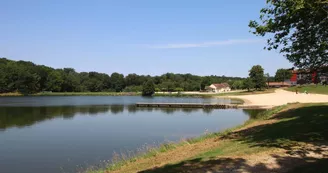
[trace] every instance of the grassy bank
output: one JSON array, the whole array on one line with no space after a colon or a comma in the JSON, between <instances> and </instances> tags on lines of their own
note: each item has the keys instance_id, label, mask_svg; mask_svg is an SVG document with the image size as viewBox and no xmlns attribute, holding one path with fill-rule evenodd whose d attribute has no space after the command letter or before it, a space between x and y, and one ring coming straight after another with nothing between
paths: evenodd
<instances>
[{"instance_id":1,"label":"grassy bank","mask_svg":"<svg viewBox=\"0 0 328 173\"><path fill-rule=\"evenodd\" d=\"M328 104L290 104L269 110L248 121L244 125L218 133L208 134L197 138L184 140L179 143L173 144L164 144L157 148L152 148L144 154L140 154L132 158L125 158L117 159L115 163L110 164L104 169L90 169L86 172L146 172L205 172L210 171L215 172L222 171L222 172L234 170L236 172L266 172L283 170L293 172L299 170L298 166L302 166L302 170L312 170L309 168L318 166L321 172L325 170L327 162L326 156L317 156L328 152L328 147L325 149L324 145L328 143ZM270 160L275 160L276 167L272 167Z\"/></svg>"},{"instance_id":2,"label":"grassy bank","mask_svg":"<svg viewBox=\"0 0 328 173\"><path fill-rule=\"evenodd\" d=\"M23 94L16 92L12 93L0 93L0 98L1 96L4 97L17 96L23 96Z\"/></svg>"},{"instance_id":3,"label":"grassy bank","mask_svg":"<svg viewBox=\"0 0 328 173\"><path fill-rule=\"evenodd\" d=\"M328 86L318 85L308 85L304 86L297 86L291 87L285 90L287 90L293 92L297 91L296 90L297 88L298 92L303 93L306 91L309 93L322 94L328 94Z\"/></svg>"}]
</instances>

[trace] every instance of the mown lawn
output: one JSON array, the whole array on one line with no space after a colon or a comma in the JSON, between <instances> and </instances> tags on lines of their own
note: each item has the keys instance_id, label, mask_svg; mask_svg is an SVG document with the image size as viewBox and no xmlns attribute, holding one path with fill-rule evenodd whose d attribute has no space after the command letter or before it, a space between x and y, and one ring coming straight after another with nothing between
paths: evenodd
<instances>
[{"instance_id":1,"label":"mown lawn","mask_svg":"<svg viewBox=\"0 0 328 173\"><path fill-rule=\"evenodd\" d=\"M306 91L309 93L322 94L328 94L328 86L318 85L307 85L305 86L299 86L291 87L287 89L286 90L294 92L295 92L297 88L298 92L303 93Z\"/></svg>"}]
</instances>

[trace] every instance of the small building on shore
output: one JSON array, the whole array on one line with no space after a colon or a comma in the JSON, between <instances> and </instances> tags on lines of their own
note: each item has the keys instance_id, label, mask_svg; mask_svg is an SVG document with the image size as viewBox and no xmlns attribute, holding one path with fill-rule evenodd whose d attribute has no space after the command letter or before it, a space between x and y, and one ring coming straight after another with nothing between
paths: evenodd
<instances>
[{"instance_id":1,"label":"small building on shore","mask_svg":"<svg viewBox=\"0 0 328 173\"><path fill-rule=\"evenodd\" d=\"M222 83L218 84L212 84L209 86L205 87L206 91L209 92L219 93L231 91L230 85L227 83Z\"/></svg>"}]
</instances>

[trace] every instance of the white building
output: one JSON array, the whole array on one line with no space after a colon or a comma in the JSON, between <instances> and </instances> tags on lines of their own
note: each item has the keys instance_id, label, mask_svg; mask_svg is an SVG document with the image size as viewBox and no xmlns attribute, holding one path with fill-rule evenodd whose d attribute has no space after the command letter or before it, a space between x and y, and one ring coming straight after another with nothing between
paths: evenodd
<instances>
[{"instance_id":1,"label":"white building","mask_svg":"<svg viewBox=\"0 0 328 173\"><path fill-rule=\"evenodd\" d=\"M209 92L219 93L231 91L231 89L228 83L223 83L219 84L213 84L209 86L208 85L205 89Z\"/></svg>"}]
</instances>

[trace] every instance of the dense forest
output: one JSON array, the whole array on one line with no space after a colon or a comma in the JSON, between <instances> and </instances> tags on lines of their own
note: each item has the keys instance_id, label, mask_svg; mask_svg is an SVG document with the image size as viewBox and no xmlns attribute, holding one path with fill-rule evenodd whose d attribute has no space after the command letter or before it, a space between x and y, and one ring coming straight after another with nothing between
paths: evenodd
<instances>
[{"instance_id":1,"label":"dense forest","mask_svg":"<svg viewBox=\"0 0 328 173\"><path fill-rule=\"evenodd\" d=\"M226 82L239 89L240 85L236 86L236 84L241 83L242 78L237 77L215 76L200 76L189 74L180 74L168 73L158 76L130 74L126 76L116 72L109 75L104 73L92 72L77 72L72 68L56 69L42 65L37 65L31 62L25 61L15 61L4 58L0 58L0 67L1 71L0 76L0 93L18 92L28 94L43 92L99 92L103 91L108 92L138 92L142 91L142 85L147 81L152 80L155 85L156 91L196 91L203 90L208 85L212 83L219 83Z\"/></svg>"}]
</instances>

